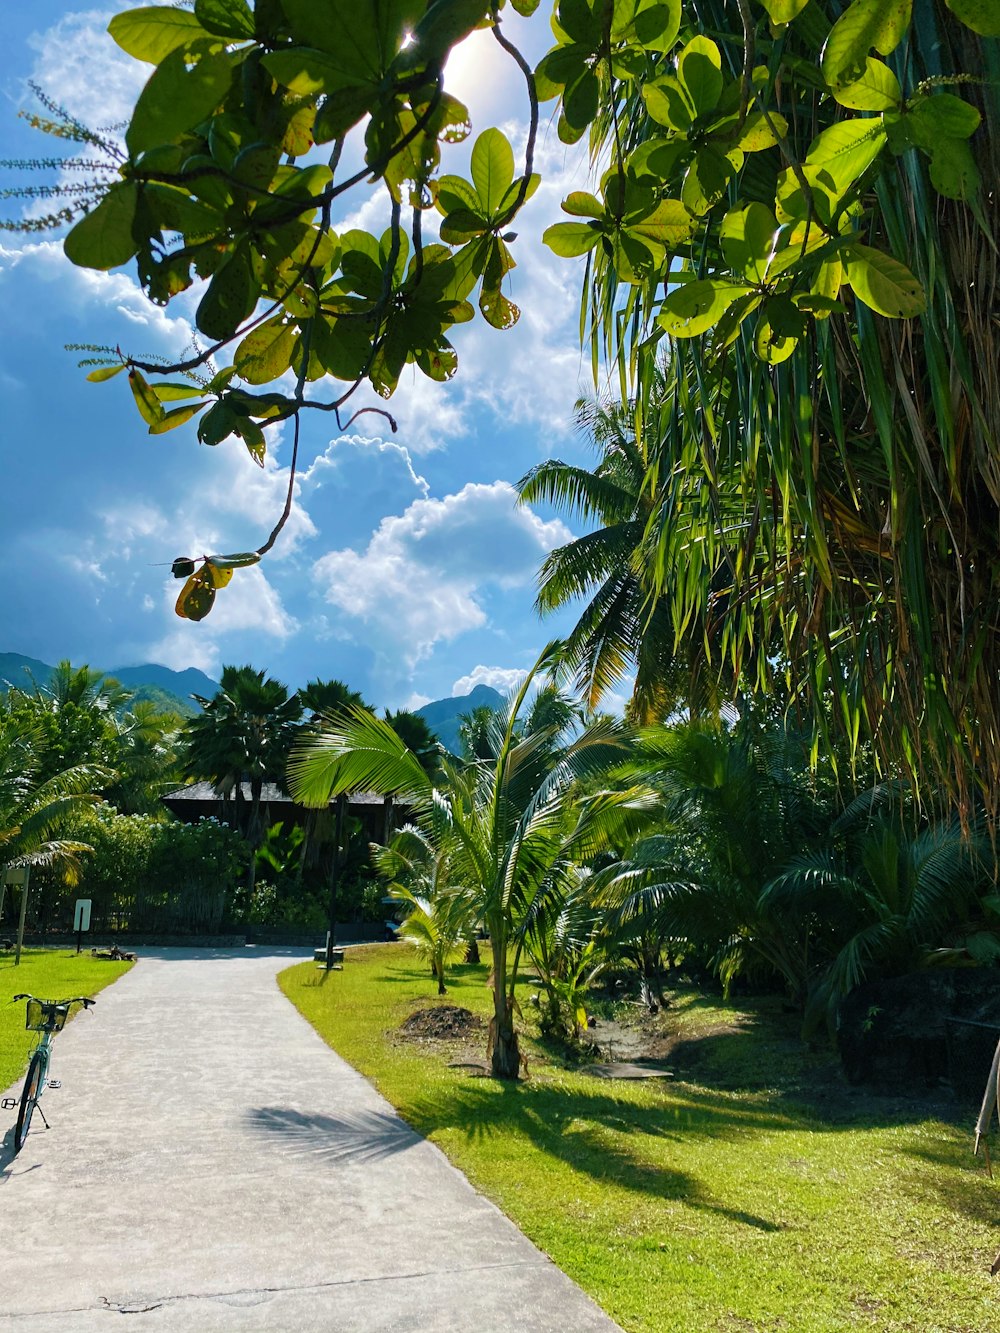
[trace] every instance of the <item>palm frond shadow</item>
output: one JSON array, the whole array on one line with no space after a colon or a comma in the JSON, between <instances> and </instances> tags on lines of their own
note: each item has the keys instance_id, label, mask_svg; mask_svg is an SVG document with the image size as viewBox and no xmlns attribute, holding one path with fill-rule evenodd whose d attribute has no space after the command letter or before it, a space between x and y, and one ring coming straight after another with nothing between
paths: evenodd
<instances>
[{"instance_id":1,"label":"palm frond shadow","mask_svg":"<svg viewBox=\"0 0 1000 1333\"><path fill-rule=\"evenodd\" d=\"M274 1141L279 1151L292 1156L311 1156L324 1159L364 1163L386 1159L412 1147L420 1140L410 1127L396 1117L375 1111L339 1116L322 1113L305 1113L285 1107L254 1107L247 1111L246 1118L251 1130Z\"/></svg>"},{"instance_id":2,"label":"palm frond shadow","mask_svg":"<svg viewBox=\"0 0 1000 1333\"><path fill-rule=\"evenodd\" d=\"M674 1200L765 1232L784 1230L784 1224L718 1204L700 1181L689 1173L643 1160L641 1146L634 1153L621 1144L621 1131L649 1138L682 1140L697 1132L724 1138L737 1126L765 1130L787 1126L787 1119L764 1112L740 1113L738 1117L709 1105L665 1104L659 1125L648 1110L604 1094L563 1094L547 1089L538 1095L517 1087L457 1089L453 1086L438 1098L426 1097L406 1109L407 1118L422 1135L445 1127L457 1129L471 1138L499 1137L526 1137L540 1149L575 1169L619 1188L659 1198Z\"/></svg>"}]
</instances>

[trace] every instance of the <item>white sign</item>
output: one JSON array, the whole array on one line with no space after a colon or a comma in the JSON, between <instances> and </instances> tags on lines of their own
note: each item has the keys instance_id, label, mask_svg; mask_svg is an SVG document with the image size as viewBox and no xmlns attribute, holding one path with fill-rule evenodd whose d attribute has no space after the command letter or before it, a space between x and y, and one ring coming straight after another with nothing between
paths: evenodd
<instances>
[{"instance_id":1,"label":"white sign","mask_svg":"<svg viewBox=\"0 0 1000 1333\"><path fill-rule=\"evenodd\" d=\"M77 932L90 930L91 911L92 900L86 899L76 900L75 907L73 930Z\"/></svg>"}]
</instances>

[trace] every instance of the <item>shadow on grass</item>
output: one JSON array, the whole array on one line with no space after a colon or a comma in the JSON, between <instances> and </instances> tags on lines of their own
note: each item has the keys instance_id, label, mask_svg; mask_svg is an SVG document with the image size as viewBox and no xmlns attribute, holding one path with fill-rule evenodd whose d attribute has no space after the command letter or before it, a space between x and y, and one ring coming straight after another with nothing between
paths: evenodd
<instances>
[{"instance_id":1,"label":"shadow on grass","mask_svg":"<svg viewBox=\"0 0 1000 1333\"><path fill-rule=\"evenodd\" d=\"M291 1156L308 1156L331 1160L370 1162L393 1156L413 1146L418 1140L411 1128L394 1116L371 1111L342 1116L317 1113L308 1114L285 1107L259 1107L248 1109L245 1117L251 1130L274 1143L278 1151Z\"/></svg>"},{"instance_id":2,"label":"shadow on grass","mask_svg":"<svg viewBox=\"0 0 1000 1333\"><path fill-rule=\"evenodd\" d=\"M404 1108L406 1119L425 1137L443 1129L456 1129L473 1139L500 1138L527 1140L544 1153L601 1182L649 1196L679 1201L764 1232L781 1231L782 1225L760 1216L718 1205L697 1179L685 1172L649 1163L629 1148L622 1135L680 1141L694 1133L723 1137L736 1126L763 1130L787 1127L787 1119L756 1111L733 1113L697 1100L665 1103L661 1109L639 1106L604 1093L491 1083L444 1089L439 1096L426 1096Z\"/></svg>"}]
</instances>

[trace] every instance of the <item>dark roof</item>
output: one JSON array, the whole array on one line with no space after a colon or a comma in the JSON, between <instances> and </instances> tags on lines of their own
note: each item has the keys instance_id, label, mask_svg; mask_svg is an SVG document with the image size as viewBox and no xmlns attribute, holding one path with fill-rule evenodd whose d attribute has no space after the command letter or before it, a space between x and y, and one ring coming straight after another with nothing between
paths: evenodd
<instances>
[{"instance_id":1,"label":"dark roof","mask_svg":"<svg viewBox=\"0 0 1000 1333\"><path fill-rule=\"evenodd\" d=\"M219 803L224 797L209 781L202 781L177 788L164 794L162 798L164 802L207 803ZM276 783L264 782L261 797L262 803L293 805L297 803ZM381 794L373 792L354 792L349 794L349 805L382 806L386 798ZM241 786L243 796L247 801L251 800L250 784L244 781Z\"/></svg>"}]
</instances>

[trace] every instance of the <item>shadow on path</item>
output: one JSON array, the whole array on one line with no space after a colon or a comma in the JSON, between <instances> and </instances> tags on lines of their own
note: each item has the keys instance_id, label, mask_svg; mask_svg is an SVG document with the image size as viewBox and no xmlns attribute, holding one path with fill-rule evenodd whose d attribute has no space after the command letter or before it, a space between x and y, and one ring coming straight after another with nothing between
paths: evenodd
<instances>
[{"instance_id":1,"label":"shadow on path","mask_svg":"<svg viewBox=\"0 0 1000 1333\"><path fill-rule=\"evenodd\" d=\"M247 1110L245 1119L251 1131L272 1140L278 1151L291 1155L309 1155L334 1160L368 1162L390 1157L413 1146L420 1141L411 1128L394 1116L371 1110L341 1117L319 1113L310 1114L283 1107L260 1107Z\"/></svg>"}]
</instances>

